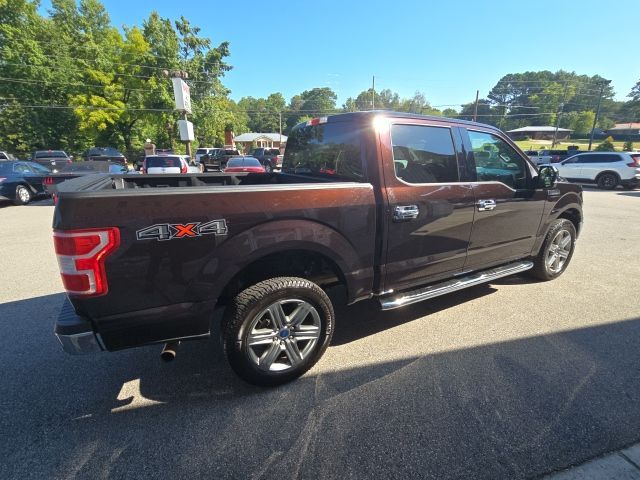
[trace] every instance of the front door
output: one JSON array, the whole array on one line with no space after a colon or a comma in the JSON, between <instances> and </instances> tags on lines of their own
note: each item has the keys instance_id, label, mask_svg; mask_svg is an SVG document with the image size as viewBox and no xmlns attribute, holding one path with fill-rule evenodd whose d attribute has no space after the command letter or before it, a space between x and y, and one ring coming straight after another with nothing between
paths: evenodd
<instances>
[{"instance_id":1,"label":"front door","mask_svg":"<svg viewBox=\"0 0 640 480\"><path fill-rule=\"evenodd\" d=\"M474 214L474 198L471 182L462 182L458 159L462 160L462 150L460 138L457 128L425 121L397 119L380 131L382 150L382 165L387 203L386 208L386 253L384 290L402 290L450 276L462 270L466 257ZM391 150L385 145L393 145Z\"/></svg>"},{"instance_id":2,"label":"front door","mask_svg":"<svg viewBox=\"0 0 640 480\"><path fill-rule=\"evenodd\" d=\"M555 165L558 170L560 176L569 180L581 180L586 178L583 171L584 163L586 155L579 154L569 158L565 160L559 164Z\"/></svg>"},{"instance_id":3,"label":"front door","mask_svg":"<svg viewBox=\"0 0 640 480\"><path fill-rule=\"evenodd\" d=\"M536 238L541 220L547 195L546 191L535 187L534 169L524 157L504 139L494 132L466 129L467 134L463 136L468 161L472 162L469 169L475 171L476 181L473 185L475 201L475 214L467 258L464 270L475 270L529 256Z\"/></svg>"}]
</instances>

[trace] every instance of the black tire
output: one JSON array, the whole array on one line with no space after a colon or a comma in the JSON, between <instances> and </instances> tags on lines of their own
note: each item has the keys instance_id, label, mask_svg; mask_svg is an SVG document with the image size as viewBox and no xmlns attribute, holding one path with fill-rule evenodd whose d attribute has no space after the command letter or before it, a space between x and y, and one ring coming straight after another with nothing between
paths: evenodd
<instances>
[{"instance_id":1,"label":"black tire","mask_svg":"<svg viewBox=\"0 0 640 480\"><path fill-rule=\"evenodd\" d=\"M560 276L566 269L569 264L575 249L576 236L576 231L575 227L571 221L561 218L556 220L551 224L539 253L534 260L534 267L529 271L532 276L540 280L547 281L552 280ZM552 249L555 249L554 242L562 232L567 232L570 236L570 248L567 256L558 270L553 269L554 264L550 265L548 262L553 254Z\"/></svg>"},{"instance_id":2,"label":"black tire","mask_svg":"<svg viewBox=\"0 0 640 480\"><path fill-rule=\"evenodd\" d=\"M334 311L329 297L318 285L303 278L291 277L276 277L258 283L240 292L226 309L223 319L222 331L224 350L231 367L240 377L249 383L261 386L274 386L288 382L302 375L318 361L326 350L331 340L334 328ZM284 315L279 322L285 325L277 331L277 322L270 312L279 306ZM312 329L317 338L312 340L301 338ZM249 341L250 334L263 343L250 346ZM295 362L291 357L290 349L295 344L294 354L300 353ZM298 310L303 313L297 317L302 319L298 326L294 323ZM314 308L304 314L309 305ZM260 326L261 333L255 331ZM303 324L310 321L313 325Z\"/></svg>"},{"instance_id":3,"label":"black tire","mask_svg":"<svg viewBox=\"0 0 640 480\"><path fill-rule=\"evenodd\" d=\"M273 170L273 168L270 162L266 161L264 166L266 173L271 173Z\"/></svg>"},{"instance_id":4,"label":"black tire","mask_svg":"<svg viewBox=\"0 0 640 480\"><path fill-rule=\"evenodd\" d=\"M599 175L597 179L597 184L598 188L607 190L611 190L615 189L620 182L619 177L614 173L606 172Z\"/></svg>"},{"instance_id":5,"label":"black tire","mask_svg":"<svg viewBox=\"0 0 640 480\"><path fill-rule=\"evenodd\" d=\"M14 201L15 205L24 205L28 204L31 200L33 196L31 190L27 186L20 184L16 186L15 197Z\"/></svg>"}]
</instances>

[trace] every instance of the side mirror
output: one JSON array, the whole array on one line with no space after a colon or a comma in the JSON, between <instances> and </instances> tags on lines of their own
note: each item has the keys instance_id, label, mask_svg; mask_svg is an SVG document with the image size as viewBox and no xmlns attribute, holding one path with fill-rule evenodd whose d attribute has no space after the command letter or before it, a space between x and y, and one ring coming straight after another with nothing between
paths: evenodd
<instances>
[{"instance_id":1,"label":"side mirror","mask_svg":"<svg viewBox=\"0 0 640 480\"><path fill-rule=\"evenodd\" d=\"M538 185L543 188L553 188L556 184L559 176L559 172L555 167L550 165L546 165L539 168L538 174Z\"/></svg>"}]
</instances>

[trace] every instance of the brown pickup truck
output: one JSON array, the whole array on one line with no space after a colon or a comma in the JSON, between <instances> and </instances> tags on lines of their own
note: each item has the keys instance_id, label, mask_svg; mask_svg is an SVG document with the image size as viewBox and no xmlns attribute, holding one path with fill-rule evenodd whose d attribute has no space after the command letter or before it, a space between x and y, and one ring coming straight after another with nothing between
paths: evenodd
<instances>
[{"instance_id":1,"label":"brown pickup truck","mask_svg":"<svg viewBox=\"0 0 640 480\"><path fill-rule=\"evenodd\" d=\"M163 357L172 358L178 341L209 337L215 309L223 309L221 330L226 354L232 368L246 381L272 386L296 378L317 362L330 343L335 322L334 309L326 290L339 284L345 288L348 304L375 297L383 309L393 309L526 270L540 280L551 280L562 274L569 264L582 222L582 188L559 179L553 166L537 168L501 131L486 125L443 118L386 112L357 112L314 119L295 127L288 139L282 172L265 174L109 175L88 176L61 183L53 223L55 248L64 285L70 297L56 324L56 333L66 351L76 353L119 349L164 342Z\"/></svg>"}]
</instances>

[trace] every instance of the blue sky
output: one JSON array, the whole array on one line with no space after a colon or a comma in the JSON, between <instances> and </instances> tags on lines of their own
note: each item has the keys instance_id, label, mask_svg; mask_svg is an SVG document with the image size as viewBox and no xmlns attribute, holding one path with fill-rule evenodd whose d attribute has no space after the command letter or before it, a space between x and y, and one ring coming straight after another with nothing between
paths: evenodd
<instances>
[{"instance_id":1,"label":"blue sky","mask_svg":"<svg viewBox=\"0 0 640 480\"><path fill-rule=\"evenodd\" d=\"M234 67L223 80L235 101L244 96L264 97L273 92L281 92L287 100L293 95L314 87L329 86L338 94L338 104L368 88L375 74L377 90L388 88L407 98L419 89L433 106L472 102L477 88L482 98L504 74L535 70L566 70L589 75L598 74L612 80L617 99L624 99L640 77L638 15L640 8L637 0L596 1L592 0L536 0L532 1L466 0L448 1L410 0L351 2L347 0L251 1L102 0L116 26L140 24L153 9L171 19L184 15L216 44L225 40L230 42L231 55L228 61ZM42 6L45 10L50 3L44 0Z\"/></svg>"}]
</instances>

